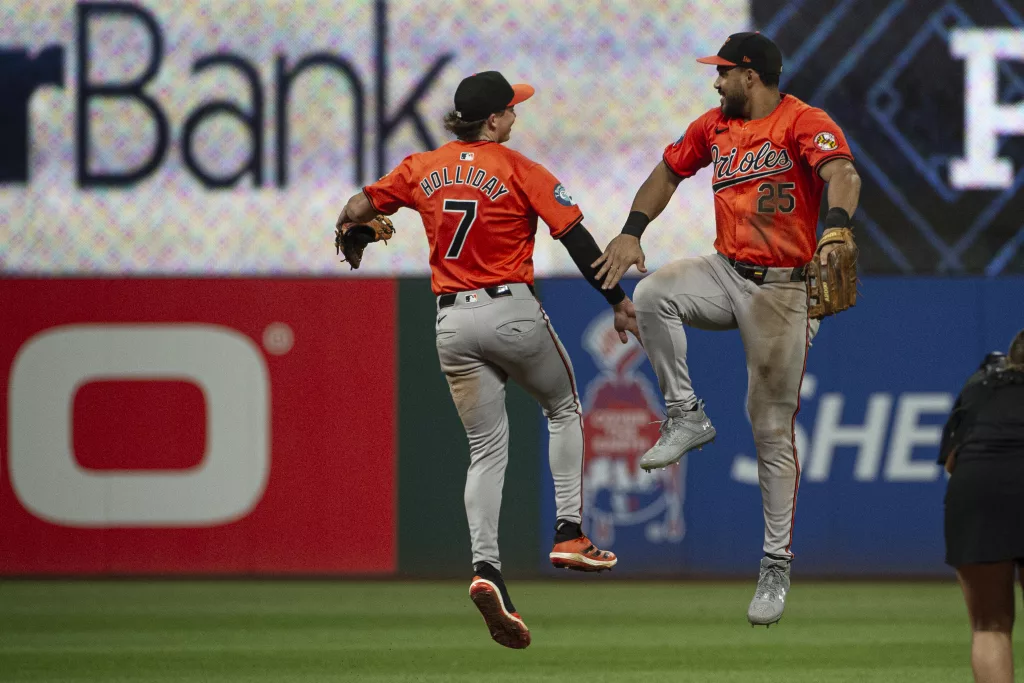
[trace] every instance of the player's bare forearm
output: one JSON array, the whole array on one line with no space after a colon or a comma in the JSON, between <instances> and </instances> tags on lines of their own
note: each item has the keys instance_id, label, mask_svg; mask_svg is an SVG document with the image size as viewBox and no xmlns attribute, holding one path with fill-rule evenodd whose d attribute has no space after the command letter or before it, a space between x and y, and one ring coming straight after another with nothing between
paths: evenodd
<instances>
[{"instance_id":1,"label":"player's bare forearm","mask_svg":"<svg viewBox=\"0 0 1024 683\"><path fill-rule=\"evenodd\" d=\"M828 192L827 196L829 208L840 208L846 211L849 216L853 215L858 205L861 186L861 179L851 161L847 159L836 159L825 164L821 169L819 174L828 185Z\"/></svg>"},{"instance_id":2,"label":"player's bare forearm","mask_svg":"<svg viewBox=\"0 0 1024 683\"><path fill-rule=\"evenodd\" d=\"M343 223L352 222L360 223L369 221L376 216L378 212L374 208L363 192L359 192L351 197L346 204L337 221L337 225L342 225Z\"/></svg>"},{"instance_id":3,"label":"player's bare forearm","mask_svg":"<svg viewBox=\"0 0 1024 683\"><path fill-rule=\"evenodd\" d=\"M626 298L625 292L619 287L608 289L602 287L600 281L595 277L596 271L593 262L601 256L601 251L593 237L582 223L578 223L558 239L564 246L586 280L605 296L609 304L618 305Z\"/></svg>"},{"instance_id":4,"label":"player's bare forearm","mask_svg":"<svg viewBox=\"0 0 1024 683\"><path fill-rule=\"evenodd\" d=\"M638 190L631 207L631 211L638 211L646 215L649 219L653 220L665 209L682 178L671 171L663 160L654 169Z\"/></svg>"},{"instance_id":5,"label":"player's bare forearm","mask_svg":"<svg viewBox=\"0 0 1024 683\"><path fill-rule=\"evenodd\" d=\"M618 235L609 243L601 257L591 265L597 269L596 280L603 281L602 288L606 290L616 287L622 276L635 264L639 272L646 272L645 257L640 246L640 236L648 223L659 215L665 208L682 178L671 171L664 161L661 160L641 186L634 199L630 215L622 234Z\"/></svg>"}]
</instances>

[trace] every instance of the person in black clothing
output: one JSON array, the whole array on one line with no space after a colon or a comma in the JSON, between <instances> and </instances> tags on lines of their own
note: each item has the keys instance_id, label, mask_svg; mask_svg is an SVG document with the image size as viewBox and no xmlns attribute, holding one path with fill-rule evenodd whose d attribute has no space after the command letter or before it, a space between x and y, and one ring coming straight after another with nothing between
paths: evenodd
<instances>
[{"instance_id":1,"label":"person in black clothing","mask_svg":"<svg viewBox=\"0 0 1024 683\"><path fill-rule=\"evenodd\" d=\"M1024 587L1024 329L1012 341L1008 354L991 353L963 387L943 431L939 460L950 474L945 500L946 563L956 568L972 626L971 662L975 680L980 683L1009 683L1013 681L1012 630L1014 619L1014 572Z\"/></svg>"}]
</instances>

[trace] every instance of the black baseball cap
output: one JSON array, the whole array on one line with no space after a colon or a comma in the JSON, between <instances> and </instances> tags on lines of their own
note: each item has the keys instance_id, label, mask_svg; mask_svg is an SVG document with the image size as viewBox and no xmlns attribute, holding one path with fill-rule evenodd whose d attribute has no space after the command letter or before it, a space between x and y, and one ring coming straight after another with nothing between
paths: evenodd
<instances>
[{"instance_id":1,"label":"black baseball cap","mask_svg":"<svg viewBox=\"0 0 1024 683\"><path fill-rule=\"evenodd\" d=\"M696 60L700 63L725 66L750 68L761 73L770 74L781 74L783 65L781 52L776 44L771 40L758 32L743 32L733 34L728 37L716 56L703 57Z\"/></svg>"},{"instance_id":2,"label":"black baseball cap","mask_svg":"<svg viewBox=\"0 0 1024 683\"><path fill-rule=\"evenodd\" d=\"M502 74L496 71L486 71L469 76L461 81L454 95L455 115L463 121L478 121L486 118L491 114L529 99L536 90L528 84L519 84L511 85Z\"/></svg>"}]
</instances>

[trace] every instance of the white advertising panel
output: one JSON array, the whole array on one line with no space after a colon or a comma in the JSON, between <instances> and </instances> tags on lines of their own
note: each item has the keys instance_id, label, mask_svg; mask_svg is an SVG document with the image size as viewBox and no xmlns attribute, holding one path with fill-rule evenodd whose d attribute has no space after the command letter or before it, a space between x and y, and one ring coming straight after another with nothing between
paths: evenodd
<instances>
[{"instance_id":1,"label":"white advertising panel","mask_svg":"<svg viewBox=\"0 0 1024 683\"><path fill-rule=\"evenodd\" d=\"M333 224L346 198L388 171L405 156L449 140L441 124L460 78L480 70L499 69L513 82L533 83L538 94L520 107L510 145L551 169L579 204L602 247L619 230L638 186L689 122L717 103L714 68L694 63L695 57L716 52L726 35L748 27L749 11L746 0L662 2L275 2L183 1L127 3L76 3L26 0L0 7L0 203L0 271L5 273L270 274L351 274L333 252ZM682 183L670 207L644 237L649 266L710 251L714 234L712 195L705 175ZM368 255L358 275L390 275L427 273L427 245L416 213L404 209L396 215L397 238ZM543 235L538 238L536 265L542 276L577 273L563 248Z\"/></svg>"}]
</instances>

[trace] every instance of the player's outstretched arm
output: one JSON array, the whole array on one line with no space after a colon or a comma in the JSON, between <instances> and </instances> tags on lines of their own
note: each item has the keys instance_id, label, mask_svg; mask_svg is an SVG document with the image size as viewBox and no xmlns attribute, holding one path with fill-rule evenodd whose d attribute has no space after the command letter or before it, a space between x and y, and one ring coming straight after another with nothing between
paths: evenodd
<instances>
[{"instance_id":1,"label":"player's outstretched arm","mask_svg":"<svg viewBox=\"0 0 1024 683\"><path fill-rule=\"evenodd\" d=\"M662 159L639 189L634 199L631 210L645 214L649 220L655 220L667 206L682 178L671 170Z\"/></svg>"},{"instance_id":2,"label":"player's outstretched arm","mask_svg":"<svg viewBox=\"0 0 1024 683\"><path fill-rule=\"evenodd\" d=\"M363 192L359 192L350 198L343 209L336 223L336 228L346 223L364 223L369 221L376 216L379 212L375 210L369 200Z\"/></svg>"},{"instance_id":3,"label":"player's outstretched arm","mask_svg":"<svg viewBox=\"0 0 1024 683\"><path fill-rule=\"evenodd\" d=\"M592 235L582 224L578 223L559 238L584 277L593 287L599 291L614 309L614 327L619 334L620 340L624 343L628 342L627 331L632 333L639 340L639 333L634 306L620 286L604 289L596 279L592 262L601 252Z\"/></svg>"},{"instance_id":4,"label":"player's outstretched arm","mask_svg":"<svg viewBox=\"0 0 1024 683\"><path fill-rule=\"evenodd\" d=\"M364 251L369 244L380 241L386 243L395 233L394 224L385 215L380 215L368 197L361 193L350 198L336 222L334 244L337 254L343 256L342 263L348 263L353 270L360 267Z\"/></svg>"},{"instance_id":5,"label":"player's outstretched arm","mask_svg":"<svg viewBox=\"0 0 1024 683\"><path fill-rule=\"evenodd\" d=\"M633 202L630 213L620 235L616 236L609 244L602 255L591 265L597 269L597 280L603 280L603 289L615 287L631 266L636 265L639 272L646 273L645 256L640 245L640 238L647 225L664 210L682 178L671 171L664 161L660 161L638 191Z\"/></svg>"}]
</instances>

